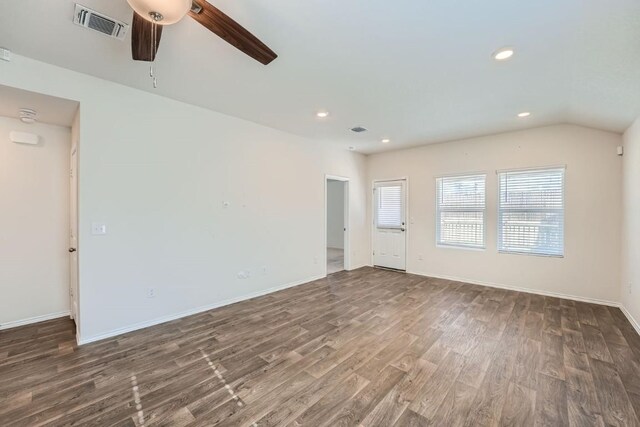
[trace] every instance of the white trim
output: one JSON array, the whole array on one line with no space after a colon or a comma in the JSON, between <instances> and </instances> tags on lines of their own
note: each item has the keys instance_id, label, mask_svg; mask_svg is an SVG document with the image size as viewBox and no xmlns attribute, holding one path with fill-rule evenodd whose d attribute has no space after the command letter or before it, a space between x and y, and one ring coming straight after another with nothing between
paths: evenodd
<instances>
[{"instance_id":1,"label":"white trim","mask_svg":"<svg viewBox=\"0 0 640 427\"><path fill-rule=\"evenodd\" d=\"M361 263L361 264L354 266L350 266L352 267L348 270L346 271L353 271L361 268L368 267L372 267L372 265L365 263Z\"/></svg>"},{"instance_id":2,"label":"white trim","mask_svg":"<svg viewBox=\"0 0 640 427\"><path fill-rule=\"evenodd\" d=\"M78 335L76 337L78 346L117 336L126 333L156 325L203 312L239 302L247 300L275 292L304 284L327 277L324 275L318 275L312 277L259 291L206 305L165 316L108 331L100 334L85 338Z\"/></svg>"},{"instance_id":3,"label":"white trim","mask_svg":"<svg viewBox=\"0 0 640 427\"><path fill-rule=\"evenodd\" d=\"M370 266L374 266L375 262L373 253L375 249L376 212L376 197L375 192L376 184L380 183L391 182L404 181L405 201L404 217L405 239L405 270L396 270L399 271L408 272L409 250L411 222L409 199L409 177L407 176L392 179L373 179L370 194L372 197L370 205L371 213L370 243L370 250L369 254L370 258Z\"/></svg>"},{"instance_id":4,"label":"white trim","mask_svg":"<svg viewBox=\"0 0 640 427\"><path fill-rule=\"evenodd\" d=\"M523 171L521 172L535 171L539 170L541 171L548 170L561 169L566 170L568 165L558 165L540 166L524 167L520 168L498 169L496 171L496 175L501 173L516 172Z\"/></svg>"},{"instance_id":5,"label":"white trim","mask_svg":"<svg viewBox=\"0 0 640 427\"><path fill-rule=\"evenodd\" d=\"M450 280L477 285L490 287L521 292L570 300L609 306L614 307L621 307L621 303L612 301L594 298L577 296L573 295L549 291L540 290L523 287L514 286L481 281L444 275L430 274L411 271L408 273L422 276Z\"/></svg>"},{"instance_id":6,"label":"white trim","mask_svg":"<svg viewBox=\"0 0 640 427\"><path fill-rule=\"evenodd\" d=\"M347 271L353 270L351 264L350 225L351 212L350 207L350 186L351 188L350 178L336 175L325 174L324 187L324 254L325 278L328 274L327 257L328 238L327 240L328 228L328 181L330 180L342 182L344 185L343 189L344 195L343 206L344 210L343 215L343 226L344 230L343 237L343 269Z\"/></svg>"},{"instance_id":7,"label":"white trim","mask_svg":"<svg viewBox=\"0 0 640 427\"><path fill-rule=\"evenodd\" d=\"M636 332L640 335L640 324L631 314L626 308L623 304L620 303L619 306L620 309L634 328Z\"/></svg>"},{"instance_id":8,"label":"white trim","mask_svg":"<svg viewBox=\"0 0 640 427\"><path fill-rule=\"evenodd\" d=\"M0 330L3 330L36 323L54 319L65 317L70 317L70 311L68 310L66 311L58 312L19 320L13 321L8 322L0 324Z\"/></svg>"}]
</instances>

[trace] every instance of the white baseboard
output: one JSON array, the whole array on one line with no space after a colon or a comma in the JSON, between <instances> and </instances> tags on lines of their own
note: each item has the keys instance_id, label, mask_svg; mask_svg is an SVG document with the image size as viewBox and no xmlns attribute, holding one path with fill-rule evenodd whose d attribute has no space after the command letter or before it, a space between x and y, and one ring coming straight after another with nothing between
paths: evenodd
<instances>
[{"instance_id":1,"label":"white baseboard","mask_svg":"<svg viewBox=\"0 0 640 427\"><path fill-rule=\"evenodd\" d=\"M70 311L61 311L63 312L58 312L19 320L7 322L0 324L0 330L3 330L31 324L63 317L70 317Z\"/></svg>"},{"instance_id":2,"label":"white baseboard","mask_svg":"<svg viewBox=\"0 0 640 427\"><path fill-rule=\"evenodd\" d=\"M82 345L106 339L126 333L156 325L221 307L261 296L307 283L326 277L325 275L319 275L297 281L255 292L238 297L232 298L169 315L142 322L116 329L96 335L88 337L76 337L78 345Z\"/></svg>"},{"instance_id":3,"label":"white baseboard","mask_svg":"<svg viewBox=\"0 0 640 427\"><path fill-rule=\"evenodd\" d=\"M636 332L640 335L640 324L631 314L626 308L624 305L620 304L619 307L628 320L634 328Z\"/></svg>"},{"instance_id":4,"label":"white baseboard","mask_svg":"<svg viewBox=\"0 0 640 427\"><path fill-rule=\"evenodd\" d=\"M539 295L559 298L583 302L603 305L615 307L619 307L621 306L619 302L579 296L535 289L487 282L457 277L408 271L408 273L427 277L431 277L462 282L489 287L515 291Z\"/></svg>"},{"instance_id":5,"label":"white baseboard","mask_svg":"<svg viewBox=\"0 0 640 427\"><path fill-rule=\"evenodd\" d=\"M370 266L367 264L358 264L360 265L352 266L351 266L347 269L344 270L348 271L352 271L365 267Z\"/></svg>"}]
</instances>

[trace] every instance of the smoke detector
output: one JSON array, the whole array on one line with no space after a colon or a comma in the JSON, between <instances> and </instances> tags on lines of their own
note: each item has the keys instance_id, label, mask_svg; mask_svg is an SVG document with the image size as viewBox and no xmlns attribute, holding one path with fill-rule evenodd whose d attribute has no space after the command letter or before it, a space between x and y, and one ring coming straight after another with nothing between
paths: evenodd
<instances>
[{"instance_id":1,"label":"smoke detector","mask_svg":"<svg viewBox=\"0 0 640 427\"><path fill-rule=\"evenodd\" d=\"M19 111L19 115L20 119L23 123L30 124L32 124L37 121L37 113L34 109L28 108L21 108Z\"/></svg>"}]
</instances>

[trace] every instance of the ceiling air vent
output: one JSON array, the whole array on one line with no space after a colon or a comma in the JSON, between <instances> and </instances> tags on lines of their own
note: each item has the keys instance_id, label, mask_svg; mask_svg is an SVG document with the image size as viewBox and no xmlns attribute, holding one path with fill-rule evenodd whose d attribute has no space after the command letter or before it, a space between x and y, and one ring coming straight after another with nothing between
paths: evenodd
<instances>
[{"instance_id":1,"label":"ceiling air vent","mask_svg":"<svg viewBox=\"0 0 640 427\"><path fill-rule=\"evenodd\" d=\"M79 4L75 4L74 22L75 24L97 31L101 33L120 40L123 40L127 32L129 25L123 22L114 19L86 7Z\"/></svg>"},{"instance_id":2,"label":"ceiling air vent","mask_svg":"<svg viewBox=\"0 0 640 427\"><path fill-rule=\"evenodd\" d=\"M356 133L360 133L365 132L368 130L365 128L360 126L356 126L358 127L351 128L351 132L352 131Z\"/></svg>"}]
</instances>

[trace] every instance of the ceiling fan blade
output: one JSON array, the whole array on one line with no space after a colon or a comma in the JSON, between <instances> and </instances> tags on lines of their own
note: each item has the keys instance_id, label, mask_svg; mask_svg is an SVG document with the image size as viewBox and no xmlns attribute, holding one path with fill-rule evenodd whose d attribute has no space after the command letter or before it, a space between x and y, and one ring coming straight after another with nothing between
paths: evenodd
<instances>
[{"instance_id":1,"label":"ceiling fan blade","mask_svg":"<svg viewBox=\"0 0 640 427\"><path fill-rule=\"evenodd\" d=\"M258 39L239 24L205 0L193 1L193 8L188 14L194 19L211 31L244 53L265 65L273 61L277 56L274 52Z\"/></svg>"},{"instance_id":2,"label":"ceiling fan blade","mask_svg":"<svg viewBox=\"0 0 640 427\"><path fill-rule=\"evenodd\" d=\"M162 25L153 24L153 23L143 18L134 11L133 16L131 37L132 45L132 56L134 60L143 61L154 61L159 45L162 32ZM155 44L152 42L154 26L155 25Z\"/></svg>"}]
</instances>

